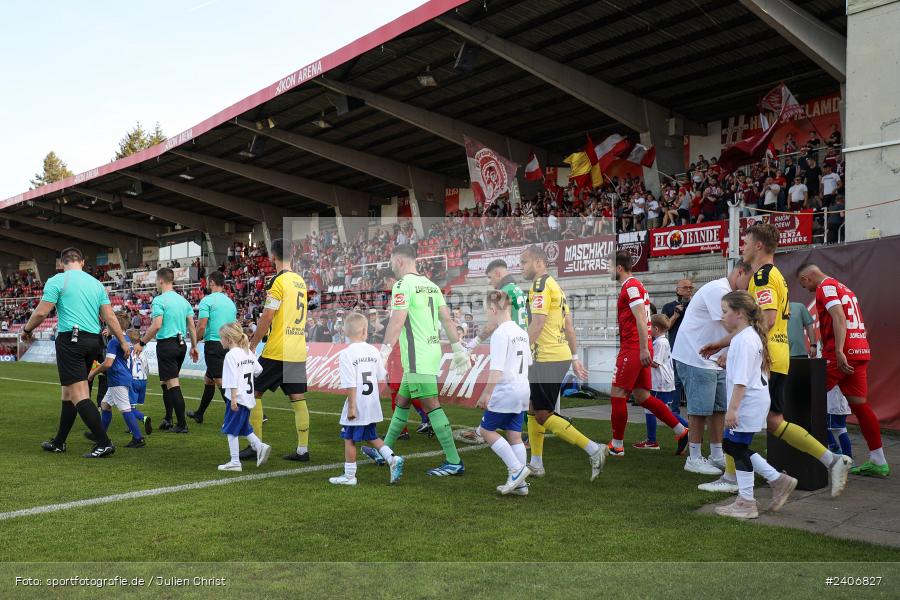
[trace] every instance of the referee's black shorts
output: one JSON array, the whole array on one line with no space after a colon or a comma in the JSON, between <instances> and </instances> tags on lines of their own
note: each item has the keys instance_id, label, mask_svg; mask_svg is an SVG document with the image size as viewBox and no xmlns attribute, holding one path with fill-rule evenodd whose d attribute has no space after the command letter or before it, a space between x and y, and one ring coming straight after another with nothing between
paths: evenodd
<instances>
[{"instance_id":1,"label":"referee's black shorts","mask_svg":"<svg viewBox=\"0 0 900 600\"><path fill-rule=\"evenodd\" d=\"M548 411L552 412L556 410L557 401L562 385L563 380L571 365L571 360L559 361L535 362L529 367L530 397L531 409L537 411Z\"/></svg>"},{"instance_id":2,"label":"referee's black shorts","mask_svg":"<svg viewBox=\"0 0 900 600\"><path fill-rule=\"evenodd\" d=\"M273 391L280 387L283 392L288 395L295 394L305 394L307 390L306 362L287 362L264 357L260 357L259 362L263 369L261 373L254 381L255 391Z\"/></svg>"},{"instance_id":3,"label":"referee's black shorts","mask_svg":"<svg viewBox=\"0 0 900 600\"><path fill-rule=\"evenodd\" d=\"M72 332L66 332L57 334L55 344L56 358L60 384L66 386L87 380L92 364L97 357L100 340L99 334L79 332L76 342L72 342Z\"/></svg>"},{"instance_id":4,"label":"referee's black shorts","mask_svg":"<svg viewBox=\"0 0 900 600\"><path fill-rule=\"evenodd\" d=\"M206 370L205 377L212 379L221 379L222 377L224 360L227 352L219 341L206 341L204 344L204 358L206 366Z\"/></svg>"},{"instance_id":5,"label":"referee's black shorts","mask_svg":"<svg viewBox=\"0 0 900 600\"><path fill-rule=\"evenodd\" d=\"M159 377L161 381L166 381L172 379L178 378L187 350L186 344L179 342L179 337L173 337L160 340L158 338L156 349Z\"/></svg>"},{"instance_id":6,"label":"referee's black shorts","mask_svg":"<svg viewBox=\"0 0 900 600\"><path fill-rule=\"evenodd\" d=\"M779 373L771 372L768 383L770 398L770 412L783 414L784 404L784 391L787 375Z\"/></svg>"}]
</instances>

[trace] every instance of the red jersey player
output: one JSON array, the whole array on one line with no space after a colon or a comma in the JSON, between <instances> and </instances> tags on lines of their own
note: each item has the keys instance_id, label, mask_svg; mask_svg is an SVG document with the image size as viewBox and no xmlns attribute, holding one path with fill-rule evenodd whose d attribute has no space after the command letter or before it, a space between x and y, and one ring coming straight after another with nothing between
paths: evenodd
<instances>
[{"instance_id":1,"label":"red jersey player","mask_svg":"<svg viewBox=\"0 0 900 600\"><path fill-rule=\"evenodd\" d=\"M677 442L676 454L682 454L688 442L688 430L677 419L666 404L650 394L651 386L652 346L650 340L650 305L649 296L640 281L631 275L633 257L628 251L618 251L615 258L616 278L622 285L617 307L620 344L611 391L611 423L613 431L613 438L609 445L609 451L611 456L622 456L624 452L623 443L628 414L627 407L627 397L632 394L639 405L653 413L658 419L673 429Z\"/></svg>"},{"instance_id":2,"label":"red jersey player","mask_svg":"<svg viewBox=\"0 0 900 600\"><path fill-rule=\"evenodd\" d=\"M805 264L798 269L797 274L800 284L806 289L815 293L820 333L823 345L822 356L827 360L826 375L826 391L838 385L849 402L852 413L858 418L860 428L869 448L869 460L862 465L851 469L851 473L870 476L887 477L890 470L885 459L878 420L867 400L867 370L870 354L864 321L855 293L835 278L825 275L815 264Z\"/></svg>"}]
</instances>

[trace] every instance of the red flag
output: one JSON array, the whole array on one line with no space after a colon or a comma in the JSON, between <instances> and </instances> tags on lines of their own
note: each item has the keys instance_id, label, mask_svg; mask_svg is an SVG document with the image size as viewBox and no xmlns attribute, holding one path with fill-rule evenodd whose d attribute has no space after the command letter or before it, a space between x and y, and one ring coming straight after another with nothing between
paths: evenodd
<instances>
[{"instance_id":1,"label":"red flag","mask_svg":"<svg viewBox=\"0 0 900 600\"><path fill-rule=\"evenodd\" d=\"M782 82L762 97L759 104L760 112L767 110L776 114L780 114L779 120L787 120L796 117L802 117L805 113L804 109L789 90L786 85Z\"/></svg>"},{"instance_id":2,"label":"red flag","mask_svg":"<svg viewBox=\"0 0 900 600\"><path fill-rule=\"evenodd\" d=\"M651 168L655 160L656 153L655 146L646 147L641 144L635 144L634 148L631 151L626 160L633 163L638 164L644 167Z\"/></svg>"},{"instance_id":3,"label":"red flag","mask_svg":"<svg viewBox=\"0 0 900 600\"><path fill-rule=\"evenodd\" d=\"M631 147L631 143L628 139L616 134L612 134L594 147L593 152L597 160L592 162L592 164L599 164L602 171L607 171L614 160L627 155ZM591 157L590 152L587 156Z\"/></svg>"},{"instance_id":4,"label":"red flag","mask_svg":"<svg viewBox=\"0 0 900 600\"><path fill-rule=\"evenodd\" d=\"M544 177L538 160L533 150L531 150L528 161L524 169L524 176L526 180L535 181L540 180Z\"/></svg>"},{"instance_id":5,"label":"red flag","mask_svg":"<svg viewBox=\"0 0 900 600\"><path fill-rule=\"evenodd\" d=\"M764 157L782 115L780 113L778 117L763 133L742 140L725 148L719 157L718 164L725 173L731 173L741 166L759 161Z\"/></svg>"},{"instance_id":6,"label":"red flag","mask_svg":"<svg viewBox=\"0 0 900 600\"><path fill-rule=\"evenodd\" d=\"M476 202L491 205L501 194L509 192L511 183L515 178L519 165L488 148L476 140L464 136L464 140L467 156L471 184Z\"/></svg>"}]
</instances>

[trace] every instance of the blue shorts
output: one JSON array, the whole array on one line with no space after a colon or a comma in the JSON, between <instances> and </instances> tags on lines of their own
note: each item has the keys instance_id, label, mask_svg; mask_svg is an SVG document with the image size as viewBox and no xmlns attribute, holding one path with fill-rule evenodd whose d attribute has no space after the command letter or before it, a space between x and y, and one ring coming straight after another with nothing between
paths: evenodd
<instances>
[{"instance_id":1,"label":"blue shorts","mask_svg":"<svg viewBox=\"0 0 900 600\"><path fill-rule=\"evenodd\" d=\"M687 415L702 416L711 416L715 412L727 412L726 379L724 370L700 368L674 360L675 368L681 380L687 402Z\"/></svg>"},{"instance_id":2,"label":"blue shorts","mask_svg":"<svg viewBox=\"0 0 900 600\"><path fill-rule=\"evenodd\" d=\"M340 436L342 439L349 440L356 442L370 441L378 439L380 438L376 430L376 424L373 423L366 425L342 426Z\"/></svg>"},{"instance_id":3,"label":"blue shorts","mask_svg":"<svg viewBox=\"0 0 900 600\"><path fill-rule=\"evenodd\" d=\"M129 400L132 405L144 405L145 400L147 381L145 380L133 380L129 393Z\"/></svg>"},{"instance_id":4,"label":"blue shorts","mask_svg":"<svg viewBox=\"0 0 900 600\"><path fill-rule=\"evenodd\" d=\"M522 432L524 412L514 413L501 413L488 410L484 412L480 425L481 428L487 431L495 431L498 429L508 431Z\"/></svg>"},{"instance_id":5,"label":"blue shorts","mask_svg":"<svg viewBox=\"0 0 900 600\"><path fill-rule=\"evenodd\" d=\"M238 405L238 411L233 411L230 406L226 405L224 422L221 430L223 434L238 436L247 436L254 431L249 421L250 415L250 409L242 405Z\"/></svg>"},{"instance_id":6,"label":"blue shorts","mask_svg":"<svg viewBox=\"0 0 900 600\"><path fill-rule=\"evenodd\" d=\"M748 445L751 444L755 434L754 432L736 432L730 429L725 429L724 438L736 443Z\"/></svg>"},{"instance_id":7,"label":"blue shorts","mask_svg":"<svg viewBox=\"0 0 900 600\"><path fill-rule=\"evenodd\" d=\"M651 391L652 395L659 399L669 407L675 399L676 392L674 390L665 392L661 391Z\"/></svg>"}]
</instances>

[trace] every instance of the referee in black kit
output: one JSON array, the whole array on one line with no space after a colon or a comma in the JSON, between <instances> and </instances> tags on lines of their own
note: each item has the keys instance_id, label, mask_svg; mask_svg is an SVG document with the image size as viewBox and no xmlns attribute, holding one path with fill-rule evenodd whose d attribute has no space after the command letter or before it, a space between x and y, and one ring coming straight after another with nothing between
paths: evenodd
<instances>
[{"instance_id":1,"label":"referee in black kit","mask_svg":"<svg viewBox=\"0 0 900 600\"><path fill-rule=\"evenodd\" d=\"M56 358L62 393L62 404L58 432L54 438L41 444L44 450L58 453L66 451L66 440L78 414L93 434L96 442L91 452L84 455L85 458L101 458L112 454L116 450L102 425L97 406L91 401L87 377L99 347L100 318L107 323L110 332L117 338L123 349L130 348L111 306L106 290L98 280L83 271L84 259L82 252L74 247L63 249L60 259L63 270L46 281L40 302L23 329L23 339L31 339L34 331L55 308L58 316L58 332L55 342Z\"/></svg>"},{"instance_id":2,"label":"referee in black kit","mask_svg":"<svg viewBox=\"0 0 900 600\"><path fill-rule=\"evenodd\" d=\"M156 284L159 294L153 300L151 306L151 325L138 343L140 349L156 336L157 340L156 353L160 380L163 390L163 397L166 414L158 429L168 430L172 433L188 433L185 416L185 404L180 386L179 375L187 350L185 338L189 332L191 344L190 355L193 362L198 362L199 358L193 308L189 302L174 290L174 271L170 268L160 268L156 275ZM177 419L177 425L172 425L173 410Z\"/></svg>"}]
</instances>

